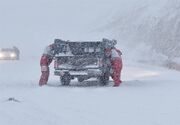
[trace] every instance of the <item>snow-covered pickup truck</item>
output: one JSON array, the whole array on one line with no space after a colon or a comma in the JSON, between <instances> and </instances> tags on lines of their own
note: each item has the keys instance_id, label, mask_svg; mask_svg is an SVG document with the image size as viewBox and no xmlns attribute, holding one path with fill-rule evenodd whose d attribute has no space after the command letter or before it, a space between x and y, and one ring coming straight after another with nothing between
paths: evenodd
<instances>
[{"instance_id":1,"label":"snow-covered pickup truck","mask_svg":"<svg viewBox=\"0 0 180 125\"><path fill-rule=\"evenodd\" d=\"M63 43L63 46L61 42L61 47L57 51L54 60L54 67L55 69L54 74L58 76L60 76L60 80L62 85L69 85L71 80L72 79L77 78L79 82L81 82L88 79L93 78L93 77L98 79L100 84L102 85L106 85L108 83L110 74L110 62L108 58L106 58L104 51L105 46L103 41L89 41L75 42L67 41Z\"/></svg>"},{"instance_id":2,"label":"snow-covered pickup truck","mask_svg":"<svg viewBox=\"0 0 180 125\"><path fill-rule=\"evenodd\" d=\"M12 47L14 48L4 48L0 49L0 60L19 60L19 56L20 52L18 48L16 47Z\"/></svg>"}]
</instances>

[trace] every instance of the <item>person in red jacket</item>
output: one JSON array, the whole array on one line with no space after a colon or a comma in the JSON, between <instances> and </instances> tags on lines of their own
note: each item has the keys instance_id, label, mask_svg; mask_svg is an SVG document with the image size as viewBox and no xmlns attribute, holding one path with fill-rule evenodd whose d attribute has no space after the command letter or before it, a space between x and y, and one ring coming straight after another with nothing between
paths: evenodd
<instances>
[{"instance_id":1,"label":"person in red jacket","mask_svg":"<svg viewBox=\"0 0 180 125\"><path fill-rule=\"evenodd\" d=\"M47 47L46 47L45 51L42 56L40 62L41 69L41 73L42 73L40 78L39 83L40 86L45 85L46 85L49 77L49 66L51 63L53 59L53 55L49 54L51 53L52 50L53 52L53 46L55 45L52 44L50 45Z\"/></svg>"},{"instance_id":2,"label":"person in red jacket","mask_svg":"<svg viewBox=\"0 0 180 125\"><path fill-rule=\"evenodd\" d=\"M121 78L121 72L123 64L122 65L122 60L121 56L122 54L120 50L114 47L114 48L111 49L111 64L113 72L112 74L112 78L114 81L114 86L118 86L122 83Z\"/></svg>"},{"instance_id":3,"label":"person in red jacket","mask_svg":"<svg viewBox=\"0 0 180 125\"><path fill-rule=\"evenodd\" d=\"M112 40L104 39L102 40L106 43L105 48L106 48L105 50L106 56L110 59L112 72L111 76L114 82L114 86L116 87L120 85L122 83L121 78L121 72L123 65L122 59L121 57L122 53L119 49L115 48L115 46L117 43L117 41L116 40Z\"/></svg>"},{"instance_id":4,"label":"person in red jacket","mask_svg":"<svg viewBox=\"0 0 180 125\"><path fill-rule=\"evenodd\" d=\"M55 52L58 47L56 43L61 42L63 41L59 39L55 39L53 44L51 44L45 48L45 49L42 55L40 60L41 72L42 73L39 81L39 85L42 86L47 84L49 77L49 73L50 73L49 69L49 65L50 65L52 61L54 56L55 56Z\"/></svg>"}]
</instances>

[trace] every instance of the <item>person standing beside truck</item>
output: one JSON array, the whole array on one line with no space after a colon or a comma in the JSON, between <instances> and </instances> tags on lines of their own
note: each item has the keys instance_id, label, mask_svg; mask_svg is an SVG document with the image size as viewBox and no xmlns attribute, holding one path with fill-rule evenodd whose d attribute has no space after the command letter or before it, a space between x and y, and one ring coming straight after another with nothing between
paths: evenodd
<instances>
[{"instance_id":1,"label":"person standing beside truck","mask_svg":"<svg viewBox=\"0 0 180 125\"><path fill-rule=\"evenodd\" d=\"M105 43L105 53L108 59L110 59L112 72L111 75L112 78L114 82L114 87L118 87L122 82L121 77L122 66L123 68L122 56L121 58L122 52L114 46L118 43L117 42L116 40L109 40L104 38L103 40Z\"/></svg>"},{"instance_id":2,"label":"person standing beside truck","mask_svg":"<svg viewBox=\"0 0 180 125\"><path fill-rule=\"evenodd\" d=\"M113 47L111 51L112 51L111 54L111 64L113 72L112 74L112 78L114 81L114 85L115 87L120 85L122 83L121 78L121 72L123 64L122 65L122 60L121 56L122 54L120 50L114 47Z\"/></svg>"},{"instance_id":3,"label":"person standing beside truck","mask_svg":"<svg viewBox=\"0 0 180 125\"><path fill-rule=\"evenodd\" d=\"M55 38L54 43L51 44L46 47L42 55L40 60L41 72L41 76L39 82L39 86L42 86L47 84L49 77L50 72L49 70L49 66L52 62L56 52L56 50L60 51L61 50L58 50L62 48L58 46L61 44L58 44L64 41L60 39L56 39Z\"/></svg>"}]
</instances>

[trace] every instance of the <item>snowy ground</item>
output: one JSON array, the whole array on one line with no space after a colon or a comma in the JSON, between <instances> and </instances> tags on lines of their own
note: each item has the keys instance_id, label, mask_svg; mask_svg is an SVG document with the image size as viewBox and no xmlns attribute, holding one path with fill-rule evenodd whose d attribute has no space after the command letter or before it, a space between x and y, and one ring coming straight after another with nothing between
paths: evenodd
<instances>
[{"instance_id":1,"label":"snowy ground","mask_svg":"<svg viewBox=\"0 0 180 125\"><path fill-rule=\"evenodd\" d=\"M111 81L109 86L104 87L98 86L96 81L88 81L81 84L73 80L71 87L65 87L59 86L59 78L53 75L53 64L51 67L51 74L48 86L39 87L38 84L40 73L39 59L45 46L53 42L53 38L61 38L67 40L99 40L104 37L113 38L113 34L120 36L119 32L115 33L110 31L102 32L97 32L97 30L116 19L119 15L128 13L137 8L142 7L148 3L154 8L154 4L157 2L157 8L161 7L167 0L114 0L78 0L74 1L62 0L37 0L25 1L21 0L11 1L4 1L0 0L0 48L7 47L18 46L21 51L21 59L18 61L0 61L0 125L89 125L180 125L180 90L180 72L170 70L158 67L151 66L143 64L134 63L134 60L141 59L149 61L149 59L161 59L156 53L150 54L145 52L147 46L141 46L132 40L133 44L129 46L128 41L118 37L118 47L123 51L124 65L122 77L123 82L121 86L116 88L112 87L113 82ZM132 26L125 21L126 30L131 30ZM130 22L136 20L136 16L128 18ZM157 13L152 10L148 13Z\"/></svg>"},{"instance_id":2,"label":"snowy ground","mask_svg":"<svg viewBox=\"0 0 180 125\"><path fill-rule=\"evenodd\" d=\"M27 61L23 60L17 61L0 61L0 124L5 125L33 125L31 124L40 125L113 125L170 125L179 125L180 121L179 117L180 113L180 73L175 71L139 64L125 63L122 78L124 82L121 86L117 88L111 87L111 83L106 87L101 87L97 85L97 82L88 82L81 84L75 82L69 87L58 86L58 78L52 75L48 86L38 87L39 71L37 70L40 64L36 64L37 60L29 60ZM8 101L9 98L14 98L16 101ZM22 66L25 68L18 68ZM16 102L17 100L21 102Z\"/></svg>"}]
</instances>

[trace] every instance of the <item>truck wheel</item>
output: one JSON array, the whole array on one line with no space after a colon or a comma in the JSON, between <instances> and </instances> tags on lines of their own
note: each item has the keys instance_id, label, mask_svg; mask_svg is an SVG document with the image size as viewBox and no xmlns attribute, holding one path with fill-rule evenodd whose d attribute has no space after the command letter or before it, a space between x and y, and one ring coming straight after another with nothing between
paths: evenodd
<instances>
[{"instance_id":1,"label":"truck wheel","mask_svg":"<svg viewBox=\"0 0 180 125\"><path fill-rule=\"evenodd\" d=\"M107 73L105 73L101 76L100 76L99 80L101 85L107 85L109 82L109 74Z\"/></svg>"},{"instance_id":2,"label":"truck wheel","mask_svg":"<svg viewBox=\"0 0 180 125\"><path fill-rule=\"evenodd\" d=\"M61 84L64 86L68 86L70 84L71 78L70 74L69 73L65 73L64 75L60 77Z\"/></svg>"},{"instance_id":3,"label":"truck wheel","mask_svg":"<svg viewBox=\"0 0 180 125\"><path fill-rule=\"evenodd\" d=\"M82 77L78 77L78 82L83 82L85 79Z\"/></svg>"}]
</instances>

